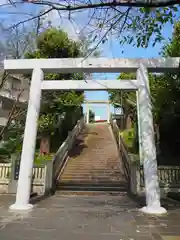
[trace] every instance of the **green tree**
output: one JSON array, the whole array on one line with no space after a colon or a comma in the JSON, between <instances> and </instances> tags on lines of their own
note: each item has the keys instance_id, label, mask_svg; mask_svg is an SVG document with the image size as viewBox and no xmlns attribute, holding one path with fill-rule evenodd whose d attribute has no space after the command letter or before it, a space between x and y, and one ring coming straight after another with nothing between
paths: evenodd
<instances>
[{"instance_id":1,"label":"green tree","mask_svg":"<svg viewBox=\"0 0 180 240\"><path fill-rule=\"evenodd\" d=\"M94 122L95 118L95 114L90 108L89 113L89 122Z\"/></svg>"},{"instance_id":2,"label":"green tree","mask_svg":"<svg viewBox=\"0 0 180 240\"><path fill-rule=\"evenodd\" d=\"M73 127L83 114L81 105L84 100L84 93L81 91L54 91L52 92L43 92L41 103L41 110L39 120L37 148L39 148L40 139L45 138L51 140L51 151L56 151L59 146L63 140L67 137L68 131L71 131ZM26 52L25 57L28 58L46 58L50 57L61 58L68 57L72 58L75 57L84 56L85 52L89 53L90 41L88 41L84 38L77 42L71 40L65 32L59 29L55 28L50 28L41 32L37 38L35 44L37 47L35 51L31 50L33 51ZM4 139L5 141L0 148L0 152L3 154L10 155L14 152L19 152L21 151L26 115L26 110L23 110L23 114L12 121L8 127L8 132ZM44 79L63 80L72 80L74 79L79 80L86 77L84 74L76 74L78 73L71 74L65 73L67 74L46 74ZM30 80L30 76L26 76ZM17 135L19 136L17 140Z\"/></svg>"},{"instance_id":3,"label":"green tree","mask_svg":"<svg viewBox=\"0 0 180 240\"><path fill-rule=\"evenodd\" d=\"M154 120L157 124L158 123L160 118L161 112L165 103L168 103L169 99L168 101L167 95L169 94L168 83L168 79L165 75L161 74L155 75L157 74L151 74L150 72L149 77L149 82L151 95L151 99L153 108L153 114ZM136 113L136 95L135 91L133 91L129 92L121 90L123 91L110 91L109 94L109 98L113 103L115 108L116 107L121 106L125 115L131 113ZM136 74L134 73L121 73L118 78L117 80L123 80L127 79L131 80L136 79Z\"/></svg>"},{"instance_id":4,"label":"green tree","mask_svg":"<svg viewBox=\"0 0 180 240\"><path fill-rule=\"evenodd\" d=\"M135 91L126 91L123 90L119 91L109 91L109 99L113 104L115 108L117 107L121 107L122 108L124 117L121 119L122 131L126 123L129 116L131 118L133 122L132 123L133 127L132 129L124 130L123 135L125 141L130 151L133 151L133 153L137 153L138 149L138 133L137 116L136 99L136 95ZM121 73L117 79L119 81L127 80L132 80L136 79L136 77L135 73ZM123 120L123 125L122 123Z\"/></svg>"},{"instance_id":5,"label":"green tree","mask_svg":"<svg viewBox=\"0 0 180 240\"><path fill-rule=\"evenodd\" d=\"M114 107L119 106L121 106L123 110L125 122L126 122L128 116L132 117L134 129L132 129L134 132L133 136L134 136L133 142L134 148L134 149L137 153L138 147L138 129L137 114L137 110L136 95L135 91L128 92L123 90L119 92L115 91L109 92L109 99L113 102L114 106ZM163 105L168 101L167 96L168 92L167 83L167 78L164 77L164 75L157 75L149 74L149 80L151 95L151 100L153 108L153 112L154 124L159 127L160 117L161 113L163 109ZM134 73L121 73L118 78L117 80L122 80L120 81L127 79L131 80L136 79L136 74ZM155 128L156 134L156 136L159 136L159 132L158 127Z\"/></svg>"},{"instance_id":6,"label":"green tree","mask_svg":"<svg viewBox=\"0 0 180 240\"><path fill-rule=\"evenodd\" d=\"M158 106L159 114L159 119L161 139L161 144L164 150L168 149L169 152L173 152L177 154L179 153L180 133L179 125L180 117L180 76L178 71L177 73L173 73L163 74L161 77L161 84L158 84L161 86L160 93L156 95L156 105ZM180 21L175 26L172 38L168 44L163 47L162 54L165 57L176 57L180 56Z\"/></svg>"},{"instance_id":7,"label":"green tree","mask_svg":"<svg viewBox=\"0 0 180 240\"><path fill-rule=\"evenodd\" d=\"M161 152L167 155L174 153L179 154L180 134L179 121L180 123L180 76L178 72L177 73L171 72L172 73L158 74L149 74L149 82L150 86L151 98L153 109L153 113L154 121L159 127ZM176 57L180 56L180 21L175 26L172 38L168 44L163 47L161 55L164 57ZM135 109L134 105L136 102L136 98L134 93L123 93L123 99L121 93L115 92L110 92L109 94L110 98L113 102L123 106L123 108L127 113L129 108L130 110ZM136 75L131 74L127 74L121 73L118 79L134 79Z\"/></svg>"},{"instance_id":8,"label":"green tree","mask_svg":"<svg viewBox=\"0 0 180 240\"><path fill-rule=\"evenodd\" d=\"M71 118L77 118L73 113L75 109L80 107L84 100L83 92L79 91L67 91L69 92L61 91L55 91L51 92L45 92L43 93L41 110L40 114L39 123L39 134L43 136L53 136L58 134L57 130L59 127L59 119L62 113L70 111L72 115L71 114ZM75 42L68 38L68 34L59 29L51 28L46 30L39 35L37 39L37 50L26 54L26 58L72 58L81 56L80 46L80 42ZM71 74L68 73L64 74L46 74L44 79L59 80L69 80L74 79L79 80L83 78L83 74ZM69 124L72 125L72 120L69 119Z\"/></svg>"},{"instance_id":9,"label":"green tree","mask_svg":"<svg viewBox=\"0 0 180 240\"><path fill-rule=\"evenodd\" d=\"M136 105L136 96L135 92L131 92L122 90L123 91L112 90L114 91L109 91L109 99L113 104L115 108L117 108L121 107L123 110L124 116L125 114L125 120L129 114L133 113L134 110ZM117 79L118 80L128 80L126 79L132 80L136 78L135 74L133 73L121 73Z\"/></svg>"}]
</instances>

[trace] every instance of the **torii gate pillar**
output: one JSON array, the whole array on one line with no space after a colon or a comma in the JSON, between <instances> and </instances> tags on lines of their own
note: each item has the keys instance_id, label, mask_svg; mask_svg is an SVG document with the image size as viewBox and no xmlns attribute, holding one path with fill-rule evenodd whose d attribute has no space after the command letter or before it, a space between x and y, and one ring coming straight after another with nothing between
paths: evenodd
<instances>
[{"instance_id":1,"label":"torii gate pillar","mask_svg":"<svg viewBox=\"0 0 180 240\"><path fill-rule=\"evenodd\" d=\"M23 142L22 154L21 155L20 170L18 183L16 196L16 200L15 204L11 205L10 208L12 210L29 210L34 206L30 204L29 203L31 189L31 185L32 173L34 161L34 157L36 142L37 128L40 108L41 94L41 82L43 81L44 75L42 70L38 68L33 70L30 90L28 108L27 112L26 123Z\"/></svg>"},{"instance_id":2,"label":"torii gate pillar","mask_svg":"<svg viewBox=\"0 0 180 240\"><path fill-rule=\"evenodd\" d=\"M89 104L87 102L86 107L86 124L89 124Z\"/></svg>"},{"instance_id":3,"label":"torii gate pillar","mask_svg":"<svg viewBox=\"0 0 180 240\"><path fill-rule=\"evenodd\" d=\"M110 108L110 103L108 103L107 106L107 123L110 123L110 117L111 113Z\"/></svg>"},{"instance_id":4,"label":"torii gate pillar","mask_svg":"<svg viewBox=\"0 0 180 240\"><path fill-rule=\"evenodd\" d=\"M142 212L152 214L162 214L166 213L166 209L162 208L160 202L160 191L158 177L158 173L156 155L156 150L154 138L154 130L153 123L152 108L149 85L148 74L147 68L143 64L139 64L141 65L137 71L137 80L139 81L138 98L137 98L139 102L137 103L139 106L138 110L139 118L138 118L140 126L139 136L140 144L142 139L142 150L141 148L143 160L144 174L145 183L146 197L146 206L141 209Z\"/></svg>"}]
</instances>

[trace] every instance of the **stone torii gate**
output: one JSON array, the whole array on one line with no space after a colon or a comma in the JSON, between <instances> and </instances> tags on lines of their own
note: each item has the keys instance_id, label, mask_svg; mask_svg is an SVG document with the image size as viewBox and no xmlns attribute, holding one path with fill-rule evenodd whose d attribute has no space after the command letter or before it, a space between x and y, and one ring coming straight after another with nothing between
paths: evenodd
<instances>
[{"instance_id":1,"label":"stone torii gate","mask_svg":"<svg viewBox=\"0 0 180 240\"><path fill-rule=\"evenodd\" d=\"M14 73L30 73L32 74L26 123L21 157L20 170L16 196L16 202L10 206L10 210L30 210L33 206L29 202L34 157L37 128L37 123L39 114L42 90L94 90L104 90L115 89L133 90L137 92L137 105L139 129L139 141L141 148L143 159L146 195L146 206L140 210L146 213L159 214L166 213L165 209L161 207L160 200L160 192L157 171L156 151L155 147L154 136L152 110L152 106L150 98L148 75L148 71L153 72L165 72L179 69L179 58L142 59L117 59L95 58L90 58L85 60L81 58L75 59L31 59L9 60L4 60L4 69L9 72ZM69 80L63 81L44 81L44 73L56 73L58 72L68 73L73 72L86 72L90 73L97 72L136 72L136 79L134 80L113 81L109 80L93 81L92 80L86 81L73 81Z\"/></svg>"},{"instance_id":2,"label":"stone torii gate","mask_svg":"<svg viewBox=\"0 0 180 240\"><path fill-rule=\"evenodd\" d=\"M110 101L96 100L87 100L83 103L86 105L86 124L89 124L89 113L90 109L89 106L93 104L97 104L99 105L106 104L107 112L107 123L110 123L110 106L111 102Z\"/></svg>"}]
</instances>

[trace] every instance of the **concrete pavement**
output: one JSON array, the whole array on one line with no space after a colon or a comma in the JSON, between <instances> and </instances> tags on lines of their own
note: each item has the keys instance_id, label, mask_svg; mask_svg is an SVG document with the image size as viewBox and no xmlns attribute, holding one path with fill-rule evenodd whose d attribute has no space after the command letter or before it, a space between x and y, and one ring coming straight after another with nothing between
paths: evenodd
<instances>
[{"instance_id":1,"label":"concrete pavement","mask_svg":"<svg viewBox=\"0 0 180 240\"><path fill-rule=\"evenodd\" d=\"M73 195L62 195L58 193L38 203L30 214L19 214L8 212L8 206L14 201L13 197L9 196L8 197L0 196L0 240L17 240L31 239L36 240L55 240L59 239L64 240L76 239L80 240L88 239L101 240L121 240L133 239L144 240L174 240L180 239L180 229L179 225L180 219L180 204L174 201L164 200L163 203L168 210L168 214L160 217L144 215L138 211L139 207L144 204L142 201L136 201L125 194L120 194L110 195L106 194L91 196L93 195L83 195L79 196Z\"/></svg>"}]
</instances>

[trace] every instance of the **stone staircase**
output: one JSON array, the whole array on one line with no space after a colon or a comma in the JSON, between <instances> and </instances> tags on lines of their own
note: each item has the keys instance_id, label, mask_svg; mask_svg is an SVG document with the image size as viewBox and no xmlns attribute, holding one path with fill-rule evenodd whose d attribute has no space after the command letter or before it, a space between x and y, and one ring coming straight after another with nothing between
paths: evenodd
<instances>
[{"instance_id":1,"label":"stone staircase","mask_svg":"<svg viewBox=\"0 0 180 240\"><path fill-rule=\"evenodd\" d=\"M127 183L125 179L123 169L123 165L119 155L116 143L110 126L106 123L99 123L97 124L91 124L87 125L83 131L79 136L74 146L70 152L65 164L58 177L57 186L59 190L64 191L108 191L127 192Z\"/></svg>"}]
</instances>

